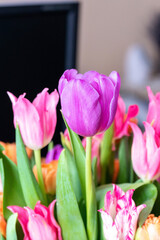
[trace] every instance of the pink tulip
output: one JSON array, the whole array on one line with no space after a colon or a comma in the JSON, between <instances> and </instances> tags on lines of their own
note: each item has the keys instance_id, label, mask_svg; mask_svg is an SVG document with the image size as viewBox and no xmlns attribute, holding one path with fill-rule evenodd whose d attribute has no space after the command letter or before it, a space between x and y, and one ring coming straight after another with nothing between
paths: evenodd
<instances>
[{"instance_id":1,"label":"pink tulip","mask_svg":"<svg viewBox=\"0 0 160 240\"><path fill-rule=\"evenodd\" d=\"M129 123L132 128L134 135L131 153L133 168L136 173L141 179L146 180L153 180L157 179L160 175L160 147L157 146L155 135L155 131L153 127L148 123L144 121L145 130L145 134L143 134L137 125L133 123Z\"/></svg>"},{"instance_id":2,"label":"pink tulip","mask_svg":"<svg viewBox=\"0 0 160 240\"><path fill-rule=\"evenodd\" d=\"M115 115L120 87L120 77L118 73L114 71L108 77L97 72L93 71L86 72L85 74L78 74L75 69L69 69L71 70L66 70L60 79L58 88L59 90L61 100L62 112L69 126L73 131L82 136L93 136L104 131L109 128L113 121Z\"/></svg>"},{"instance_id":3,"label":"pink tulip","mask_svg":"<svg viewBox=\"0 0 160 240\"><path fill-rule=\"evenodd\" d=\"M147 122L151 123L153 127L155 130L157 144L160 146L160 120L159 122L160 116L160 92L155 95L152 92L151 88L148 86L147 88L149 100L149 105L147 117Z\"/></svg>"},{"instance_id":4,"label":"pink tulip","mask_svg":"<svg viewBox=\"0 0 160 240\"><path fill-rule=\"evenodd\" d=\"M128 113L126 113L126 107L124 102L121 96L119 94L118 103L117 109L114 121L114 138L115 140L123 137L124 136L129 136L129 129L128 122L129 122L137 115L139 110L138 105L130 105L128 109Z\"/></svg>"},{"instance_id":5,"label":"pink tulip","mask_svg":"<svg viewBox=\"0 0 160 240\"><path fill-rule=\"evenodd\" d=\"M56 202L56 200L54 200L49 206L48 208L40 204L40 200L36 205L34 210L33 210L28 207L24 207L24 208L17 206L9 206L8 209L14 213L18 213L18 219L22 227L24 234L24 240L62 240L61 231L60 227L56 221L53 215L54 211L54 206Z\"/></svg>"},{"instance_id":6,"label":"pink tulip","mask_svg":"<svg viewBox=\"0 0 160 240\"><path fill-rule=\"evenodd\" d=\"M40 149L47 145L51 140L53 136L55 130L57 119L56 112L56 108L59 98L59 96L56 90L50 94L47 91L49 90L46 88L40 93L39 93L32 103L27 99L25 97L25 92L22 96L21 94L18 99L11 93L9 91L8 94L12 103L13 110L14 114L14 125L18 124L20 129L23 140L26 146L30 148L35 150Z\"/></svg>"},{"instance_id":7,"label":"pink tulip","mask_svg":"<svg viewBox=\"0 0 160 240\"><path fill-rule=\"evenodd\" d=\"M132 199L132 197L134 190L129 190L125 193L123 192L121 188L113 184L113 192L111 195L111 191L107 192L105 197L104 210L100 208L99 212L101 212L101 216L103 221L103 229L104 235L106 240L133 240L135 235L135 230L136 232L138 218L141 211L146 205L141 205L137 207Z\"/></svg>"}]
</instances>

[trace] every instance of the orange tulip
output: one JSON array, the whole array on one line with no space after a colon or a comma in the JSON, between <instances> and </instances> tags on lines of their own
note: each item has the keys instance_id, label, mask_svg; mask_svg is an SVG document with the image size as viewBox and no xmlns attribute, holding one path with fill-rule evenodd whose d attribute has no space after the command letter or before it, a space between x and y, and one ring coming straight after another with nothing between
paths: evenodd
<instances>
[{"instance_id":1,"label":"orange tulip","mask_svg":"<svg viewBox=\"0 0 160 240\"><path fill-rule=\"evenodd\" d=\"M42 167L43 180L44 180L45 187L46 193L53 194L57 193L56 192L56 177L58 164L58 160L53 160L52 162L48 163L42 163L41 167ZM35 176L38 182L37 170L36 166L36 164L33 168L33 171Z\"/></svg>"},{"instance_id":2,"label":"orange tulip","mask_svg":"<svg viewBox=\"0 0 160 240\"><path fill-rule=\"evenodd\" d=\"M16 144L14 143L7 143L0 141L0 143L4 148L3 154L5 155L10 159L16 164L17 164L16 153ZM29 158L30 158L32 154L32 150L28 148L26 148L27 154Z\"/></svg>"},{"instance_id":3,"label":"orange tulip","mask_svg":"<svg viewBox=\"0 0 160 240\"><path fill-rule=\"evenodd\" d=\"M5 238L6 236L6 222L3 216L3 194L4 193L0 192L0 232Z\"/></svg>"},{"instance_id":4,"label":"orange tulip","mask_svg":"<svg viewBox=\"0 0 160 240\"><path fill-rule=\"evenodd\" d=\"M150 214L143 225L142 228L138 228L136 235L136 240L159 240L160 238L160 215L159 217L155 217L154 214Z\"/></svg>"}]
</instances>

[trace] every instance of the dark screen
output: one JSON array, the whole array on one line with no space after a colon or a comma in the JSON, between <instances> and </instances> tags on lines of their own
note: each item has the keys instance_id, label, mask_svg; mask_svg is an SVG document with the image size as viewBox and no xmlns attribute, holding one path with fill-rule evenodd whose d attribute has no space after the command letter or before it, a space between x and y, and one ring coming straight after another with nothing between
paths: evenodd
<instances>
[{"instance_id":1,"label":"dark screen","mask_svg":"<svg viewBox=\"0 0 160 240\"><path fill-rule=\"evenodd\" d=\"M1 111L0 128L0 140L7 142L15 141L15 131L13 125L13 116L11 103L5 91L10 91L17 97L24 92L27 93L26 97L31 101L33 100L37 93L41 92L44 87L48 87L50 92L57 88L59 79L65 69L64 63L65 59L66 16L66 11L59 11L57 12L47 12L24 14L1 16L0 19L0 94ZM58 120L56 132L54 138L55 143L59 142L59 132L62 127L62 121L60 111L59 113L60 105L58 108Z\"/></svg>"}]
</instances>

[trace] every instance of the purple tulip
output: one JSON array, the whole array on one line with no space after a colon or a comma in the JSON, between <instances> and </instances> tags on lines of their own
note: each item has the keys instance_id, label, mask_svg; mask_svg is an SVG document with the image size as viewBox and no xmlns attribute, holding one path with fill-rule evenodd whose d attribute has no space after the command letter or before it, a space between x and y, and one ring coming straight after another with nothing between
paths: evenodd
<instances>
[{"instance_id":1,"label":"purple tulip","mask_svg":"<svg viewBox=\"0 0 160 240\"><path fill-rule=\"evenodd\" d=\"M76 73L78 70L72 69L70 70L66 70L60 79L58 88L59 90L61 100L62 112L69 126L73 131L82 136L92 136L98 133L105 131L111 124L114 118L116 110L120 87L120 77L118 73L114 71L108 77L97 72L93 71L86 72L84 75Z\"/></svg>"},{"instance_id":2,"label":"purple tulip","mask_svg":"<svg viewBox=\"0 0 160 240\"><path fill-rule=\"evenodd\" d=\"M46 158L45 162L48 163L49 163L53 160L58 160L62 150L63 150L62 146L59 144L57 144L53 149L49 150L46 156Z\"/></svg>"}]
</instances>

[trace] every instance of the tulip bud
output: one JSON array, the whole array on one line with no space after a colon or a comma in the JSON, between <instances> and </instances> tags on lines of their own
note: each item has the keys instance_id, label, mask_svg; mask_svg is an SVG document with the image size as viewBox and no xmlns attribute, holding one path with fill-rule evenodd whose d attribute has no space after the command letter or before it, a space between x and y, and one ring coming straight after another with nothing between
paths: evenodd
<instances>
[{"instance_id":1,"label":"tulip bud","mask_svg":"<svg viewBox=\"0 0 160 240\"><path fill-rule=\"evenodd\" d=\"M61 100L62 112L69 126L73 131L82 136L93 136L104 131L109 128L113 121L116 111L118 98L120 87L120 77L118 73L114 71L108 77L97 72L93 71L86 72L84 75L78 73L74 68L70 70L66 70L60 79L58 88L59 90Z\"/></svg>"},{"instance_id":2,"label":"tulip bud","mask_svg":"<svg viewBox=\"0 0 160 240\"><path fill-rule=\"evenodd\" d=\"M36 150L40 149L46 146L51 140L53 136L55 130L57 119L56 112L56 108L59 98L59 96L56 90L50 94L47 91L49 90L46 88L40 93L39 93L32 103L27 99L25 98L25 94L21 95L17 99L12 93L8 92L9 97L12 103L13 110L14 114L14 126L18 125L19 126L22 137L25 144L27 146L31 149Z\"/></svg>"}]
</instances>

